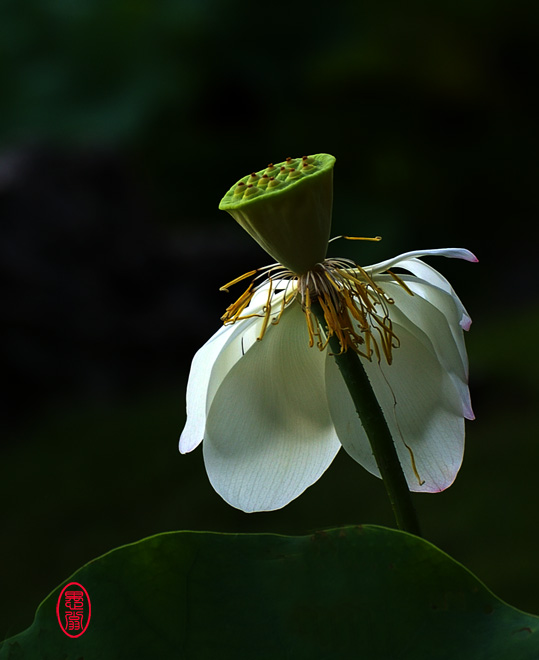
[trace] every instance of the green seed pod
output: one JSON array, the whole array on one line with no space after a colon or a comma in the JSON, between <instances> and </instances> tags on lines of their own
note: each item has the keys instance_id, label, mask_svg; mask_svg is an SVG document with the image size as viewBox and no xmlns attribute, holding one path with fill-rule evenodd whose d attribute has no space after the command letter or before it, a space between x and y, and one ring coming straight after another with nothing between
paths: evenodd
<instances>
[{"instance_id":1,"label":"green seed pod","mask_svg":"<svg viewBox=\"0 0 539 660\"><path fill-rule=\"evenodd\" d=\"M312 269L325 259L331 226L332 208L334 157L328 154L316 154L311 156L286 160L254 173L235 183L221 200L219 208L228 212L274 259L293 272L300 275ZM266 173L270 178L267 185L249 185L260 179ZM241 181L247 185L240 186Z\"/></svg>"},{"instance_id":2,"label":"green seed pod","mask_svg":"<svg viewBox=\"0 0 539 660\"><path fill-rule=\"evenodd\" d=\"M257 186L262 187L266 187L268 184L270 180L270 176L269 175L265 173L260 178L257 183Z\"/></svg>"},{"instance_id":3,"label":"green seed pod","mask_svg":"<svg viewBox=\"0 0 539 660\"><path fill-rule=\"evenodd\" d=\"M289 168L284 165L280 167L279 171L276 175L275 177L277 180L284 181L288 178Z\"/></svg>"},{"instance_id":4,"label":"green seed pod","mask_svg":"<svg viewBox=\"0 0 539 660\"><path fill-rule=\"evenodd\" d=\"M291 168L289 171L287 180L292 180L300 178L302 175L301 169Z\"/></svg>"},{"instance_id":5,"label":"green seed pod","mask_svg":"<svg viewBox=\"0 0 539 660\"><path fill-rule=\"evenodd\" d=\"M249 198L249 199L260 194L262 191L261 189L257 187L252 184L248 184L246 187L246 190L244 195L244 199Z\"/></svg>"}]
</instances>

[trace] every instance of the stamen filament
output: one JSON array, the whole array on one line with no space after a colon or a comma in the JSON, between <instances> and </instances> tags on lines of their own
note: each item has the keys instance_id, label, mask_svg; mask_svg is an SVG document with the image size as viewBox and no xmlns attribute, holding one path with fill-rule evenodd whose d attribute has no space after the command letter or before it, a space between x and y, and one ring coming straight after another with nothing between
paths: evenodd
<instances>
[{"instance_id":1,"label":"stamen filament","mask_svg":"<svg viewBox=\"0 0 539 660\"><path fill-rule=\"evenodd\" d=\"M393 330L389 310L393 301L364 268L345 258L334 259L330 258L319 264L313 269L302 275L295 274L278 263L248 272L225 285L221 290L225 290L250 276L254 276L247 290L226 310L221 320L226 324L249 318L260 317L262 321L258 339L263 338L269 324L276 325L287 307L299 297L305 316L310 348L316 342L318 349L325 350L332 335L338 339L340 355L349 349L368 360L384 358L389 365L392 361L392 350L400 345ZM247 313L256 293L267 286L265 305L254 308L251 313ZM310 309L318 300L326 322L324 327ZM391 278L412 296L413 293L400 277L393 272L387 271ZM352 237L353 240L375 240L379 239L365 239Z\"/></svg>"},{"instance_id":2,"label":"stamen filament","mask_svg":"<svg viewBox=\"0 0 539 660\"><path fill-rule=\"evenodd\" d=\"M345 235L340 235L330 239L328 242L332 242L339 239L343 238L347 240L356 240L369 241L378 242L382 240L382 236L370 237L353 237Z\"/></svg>"},{"instance_id":3,"label":"stamen filament","mask_svg":"<svg viewBox=\"0 0 539 660\"><path fill-rule=\"evenodd\" d=\"M224 291L228 293L228 287L232 286L237 283L257 273L257 270L252 270L236 278L219 289L220 291Z\"/></svg>"},{"instance_id":4,"label":"stamen filament","mask_svg":"<svg viewBox=\"0 0 539 660\"><path fill-rule=\"evenodd\" d=\"M382 240L382 236L370 237L353 237L344 235L341 237L347 240L358 240L367 241L378 242Z\"/></svg>"},{"instance_id":5,"label":"stamen filament","mask_svg":"<svg viewBox=\"0 0 539 660\"><path fill-rule=\"evenodd\" d=\"M262 327L259 335L257 339L261 341L266 331L267 326L270 318L271 312L271 300L273 291L272 286L272 281L269 277L269 281L268 294L267 301L265 307L263 308L264 314L264 319Z\"/></svg>"}]
</instances>

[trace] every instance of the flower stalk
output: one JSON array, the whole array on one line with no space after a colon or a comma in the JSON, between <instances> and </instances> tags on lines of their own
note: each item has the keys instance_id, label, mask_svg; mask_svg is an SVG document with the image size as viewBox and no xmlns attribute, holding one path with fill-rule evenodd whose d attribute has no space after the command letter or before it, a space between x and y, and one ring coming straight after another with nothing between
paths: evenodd
<instances>
[{"instance_id":1,"label":"flower stalk","mask_svg":"<svg viewBox=\"0 0 539 660\"><path fill-rule=\"evenodd\" d=\"M328 342L335 360L352 398L356 410L369 441L393 510L398 529L421 536L420 528L407 483L400 463L392 436L383 413L358 354L352 350L342 351L338 338L334 334ZM322 327L326 324L322 307L314 301L310 306Z\"/></svg>"}]
</instances>

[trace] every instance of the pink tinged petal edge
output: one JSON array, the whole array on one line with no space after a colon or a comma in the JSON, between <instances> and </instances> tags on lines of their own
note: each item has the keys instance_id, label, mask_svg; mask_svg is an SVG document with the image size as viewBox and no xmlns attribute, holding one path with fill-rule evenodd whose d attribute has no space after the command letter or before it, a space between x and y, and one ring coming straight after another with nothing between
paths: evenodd
<instances>
[{"instance_id":1,"label":"pink tinged petal edge","mask_svg":"<svg viewBox=\"0 0 539 660\"><path fill-rule=\"evenodd\" d=\"M466 315L464 316L463 316L459 323L463 330L468 331L469 331L470 328L472 324L472 320L470 316Z\"/></svg>"}]
</instances>

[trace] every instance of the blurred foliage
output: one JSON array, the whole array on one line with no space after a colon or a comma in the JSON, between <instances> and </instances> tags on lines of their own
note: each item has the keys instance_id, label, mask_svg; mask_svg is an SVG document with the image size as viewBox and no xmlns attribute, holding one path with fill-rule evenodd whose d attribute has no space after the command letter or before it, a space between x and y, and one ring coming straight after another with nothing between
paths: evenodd
<instances>
[{"instance_id":1,"label":"blurred foliage","mask_svg":"<svg viewBox=\"0 0 539 660\"><path fill-rule=\"evenodd\" d=\"M350 0L326 8L294 2L283 8L213 0L26 0L5 0L0 10L0 255L5 374L10 387L2 402L9 429L2 446L2 620L9 635L28 625L37 602L79 565L110 548L166 529L302 532L357 521L392 525L382 485L342 455L318 484L282 512L249 516L228 508L207 485L200 452L181 458L175 440L183 424L185 383L192 353L216 328L229 299L217 288L240 273L268 262L266 256L216 205L236 178L286 156L327 151L336 155L334 234L384 235L380 245L332 243L331 250L367 264L411 248L463 246L478 254L480 265L443 261L435 264L452 282L475 320L470 335L471 381L477 421L469 424L468 447L461 475L447 493L416 499L427 537L469 567L499 596L524 609L539 612L536 466L539 461L535 439L538 360L532 346L539 327L534 245L526 233L538 221L537 101L539 5L521 0L514 2L360 3Z\"/></svg>"},{"instance_id":2,"label":"blurred foliage","mask_svg":"<svg viewBox=\"0 0 539 660\"><path fill-rule=\"evenodd\" d=\"M8 146L45 140L50 143L91 148L104 144L126 151L144 180L151 179L170 218L181 224L187 214L214 215L217 200L234 179L286 154L328 151L338 156L339 188L354 196L355 214L390 217L396 225L404 221L419 231L448 222L441 235L462 240L461 220L476 241L483 222L504 212L512 222L527 219L537 172L537 146L535 84L539 54L536 45L539 10L535 3L518 2L415 2L404 5L343 2L327 10L294 2L284 11L267 11L239 1L195 0L65 2L32 0L22 3L7 0L3 5L0 33L2 104L1 141Z\"/></svg>"}]
</instances>

